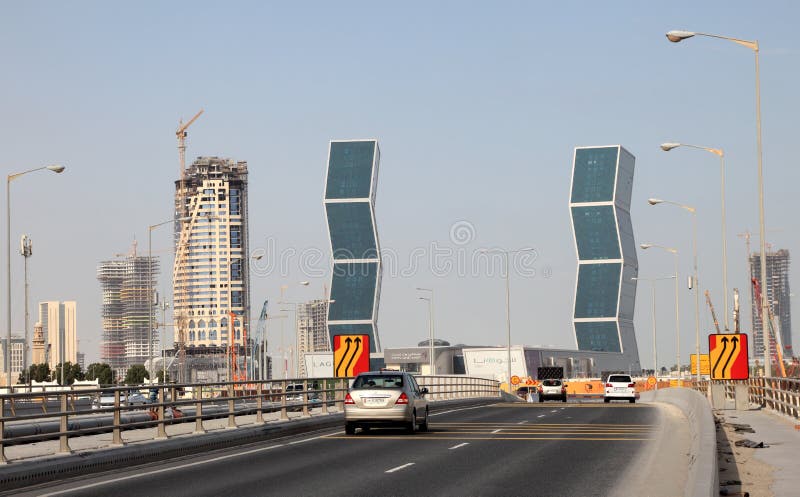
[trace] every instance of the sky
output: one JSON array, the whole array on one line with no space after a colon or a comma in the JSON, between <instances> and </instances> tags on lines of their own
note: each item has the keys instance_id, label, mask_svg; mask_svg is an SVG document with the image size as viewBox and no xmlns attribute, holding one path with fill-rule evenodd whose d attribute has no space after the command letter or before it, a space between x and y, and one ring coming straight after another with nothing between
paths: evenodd
<instances>
[{"instance_id":1,"label":"sky","mask_svg":"<svg viewBox=\"0 0 800 497\"><path fill-rule=\"evenodd\" d=\"M378 325L383 347L411 346L427 338L427 306L416 287L434 288L435 335L452 343L506 345L505 286L497 270L469 263L484 249L535 248L510 274L512 343L575 348L571 317L577 264L568 207L573 149L577 146L621 144L637 158L631 211L636 241L668 245L679 249L681 357L685 364L695 343L694 300L682 281L691 270L691 218L670 205L648 206L646 198L659 197L697 207L700 288L709 289L718 314L723 313L719 158L686 147L663 153L658 144L673 141L725 149L729 284L743 293L742 331L751 329L745 242L737 234L749 229L759 244L754 62L753 51L726 41L699 36L675 45L663 36L670 29L684 29L760 41L766 227L768 243L796 254L800 237L793 199L800 179L793 147L800 104L795 84L800 77L800 6L795 2L461 2L14 2L5 0L0 17L0 56L5 64L0 84L0 164L6 175L55 162L67 166L63 175L41 170L14 181L11 192L12 316L14 334L23 330L23 261L16 248L21 233L31 236L30 301L77 300L79 348L91 363L99 359L101 291L95 275L99 262L129 252L135 239L141 254L147 253L148 226L171 219L178 160L175 128L202 108L204 113L189 130L187 160L211 154L249 162L250 248L269 255L252 273L251 304L255 318L265 299L278 300L281 284L290 300L321 298L329 278L329 245L322 202L329 139L377 138L382 152L375 210L382 249L395 261L385 266ZM675 355L674 290L670 281L656 283L659 365L673 365ZM639 285L634 325L643 367L653 366L650 285ZM163 259L159 288L169 301L172 257L171 230L166 226L153 231L153 252ZM641 278L672 275L672 255L651 249L638 254ZM701 299L701 336L714 328ZM269 325L272 344L280 342L280 325ZM796 267L789 284L800 289ZM286 323L283 338L289 342L291 324ZM31 324L39 318L31 304Z\"/></svg>"}]
</instances>

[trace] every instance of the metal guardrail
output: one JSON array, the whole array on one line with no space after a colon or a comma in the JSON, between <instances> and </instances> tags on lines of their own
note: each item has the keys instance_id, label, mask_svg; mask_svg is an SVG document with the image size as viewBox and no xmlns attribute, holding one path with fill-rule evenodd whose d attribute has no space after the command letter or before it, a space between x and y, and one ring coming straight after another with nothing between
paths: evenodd
<instances>
[{"instance_id":1,"label":"metal guardrail","mask_svg":"<svg viewBox=\"0 0 800 497\"><path fill-rule=\"evenodd\" d=\"M114 445L124 445L122 432L126 430L152 427L156 428L156 439L167 439L166 424L195 422L194 433L205 433L203 420L227 416L227 428L237 428L236 416L256 414L255 424L264 424L264 412L280 412L280 420L289 420L288 411L300 411L303 417L310 416L309 408L319 408L323 414L331 407L342 410L350 378L302 378L296 379L238 382L149 385L138 387L121 387L16 393L0 395L0 463L6 463L5 446L59 438L59 453L71 453L69 438L112 431ZM497 381L461 376L417 376L418 385L429 389L428 397L431 401L499 396L499 385ZM146 392L155 396L155 402L133 405L127 401L131 392ZM14 430L26 421L41 425L50 424L46 429ZM114 397L113 405L92 408L93 399ZM289 385L302 385L302 391L288 390ZM91 416L104 413L105 417Z\"/></svg>"},{"instance_id":2,"label":"metal guardrail","mask_svg":"<svg viewBox=\"0 0 800 497\"><path fill-rule=\"evenodd\" d=\"M709 390L710 384L723 384L725 388L725 398L730 399L735 399L735 385L747 384L748 390L748 401L784 415L789 416L795 419L800 419L800 378L755 377L747 380L733 381L702 381L695 384L695 388L705 395Z\"/></svg>"}]
</instances>

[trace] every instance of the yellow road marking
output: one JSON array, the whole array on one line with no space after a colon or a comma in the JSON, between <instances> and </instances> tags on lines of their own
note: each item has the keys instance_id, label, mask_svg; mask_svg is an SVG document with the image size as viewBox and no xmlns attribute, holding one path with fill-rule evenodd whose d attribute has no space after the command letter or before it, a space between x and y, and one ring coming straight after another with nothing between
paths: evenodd
<instances>
[{"instance_id":1,"label":"yellow road marking","mask_svg":"<svg viewBox=\"0 0 800 497\"><path fill-rule=\"evenodd\" d=\"M572 441L643 441L654 440L651 438L621 438L573 437L498 437L494 436L486 437L455 437L427 436L418 434L414 436L376 436L358 435L354 436L332 435L323 437L323 439L363 440L371 439L390 440L416 440L420 441L427 440L485 440L489 441L500 440L549 440Z\"/></svg>"}]
</instances>

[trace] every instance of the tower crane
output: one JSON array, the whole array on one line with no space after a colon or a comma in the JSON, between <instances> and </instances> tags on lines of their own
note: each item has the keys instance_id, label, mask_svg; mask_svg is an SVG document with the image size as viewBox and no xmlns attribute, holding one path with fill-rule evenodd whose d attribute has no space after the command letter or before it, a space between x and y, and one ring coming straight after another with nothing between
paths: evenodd
<instances>
[{"instance_id":1,"label":"tower crane","mask_svg":"<svg viewBox=\"0 0 800 497\"><path fill-rule=\"evenodd\" d=\"M707 289L705 292L706 301L711 313L713 321L717 334L721 333L718 320L710 297L710 293Z\"/></svg>"},{"instance_id":2,"label":"tower crane","mask_svg":"<svg viewBox=\"0 0 800 497\"><path fill-rule=\"evenodd\" d=\"M187 129L195 122L204 111L202 108L188 122L184 124L182 120L179 122L179 126L175 133L178 140L179 160L180 162L179 179L183 181L185 172L185 157L186 145L185 140L188 135Z\"/></svg>"},{"instance_id":3,"label":"tower crane","mask_svg":"<svg viewBox=\"0 0 800 497\"><path fill-rule=\"evenodd\" d=\"M773 324L774 318L771 304L768 308L768 317L761 316L762 329L768 329L769 333L764 347L771 349L774 339L775 348L774 353L770 349L770 355L774 357L778 365L782 377L786 377L786 372L783 360L783 356L781 351L783 347L780 333L776 331ZM759 281L755 278L750 278L754 289L754 294L757 301L761 301L761 290ZM761 312L759 307L759 315ZM764 328L766 326L769 328Z\"/></svg>"}]
</instances>

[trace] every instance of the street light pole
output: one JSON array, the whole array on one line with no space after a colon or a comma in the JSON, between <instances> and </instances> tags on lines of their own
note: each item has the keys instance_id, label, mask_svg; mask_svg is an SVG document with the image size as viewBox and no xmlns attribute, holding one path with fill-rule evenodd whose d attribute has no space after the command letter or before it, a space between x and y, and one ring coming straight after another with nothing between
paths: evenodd
<instances>
[{"instance_id":1,"label":"street light pole","mask_svg":"<svg viewBox=\"0 0 800 497\"><path fill-rule=\"evenodd\" d=\"M755 86L756 108L756 123L758 158L757 174L758 178L759 200L760 262L762 294L761 301L762 316L768 316L766 258L766 247L764 201L762 132L761 117L759 44L757 40L751 41L707 33L673 30L665 34L669 41L676 43L692 37L696 35L727 40L752 50L755 58ZM771 377L771 361L769 349L769 342L768 327L762 318L762 339L764 347L764 377Z\"/></svg>"},{"instance_id":2,"label":"street light pole","mask_svg":"<svg viewBox=\"0 0 800 497\"><path fill-rule=\"evenodd\" d=\"M509 256L517 253L534 251L534 248L524 248L522 249L508 251L492 249L484 249L480 250L480 253L498 252L502 254L504 262L505 282L506 310L507 345L507 384L510 393L511 389L511 331L510 308L510 283L509 260Z\"/></svg>"},{"instance_id":3,"label":"street light pole","mask_svg":"<svg viewBox=\"0 0 800 497\"><path fill-rule=\"evenodd\" d=\"M650 278L643 278L633 277L632 280L645 281L649 282L651 284L652 304L652 319L653 341L654 375L656 378L655 390L658 390L658 376L659 370L657 364L657 341L656 299L656 292L655 283L656 281L675 278L675 276L668 276L670 277Z\"/></svg>"},{"instance_id":4,"label":"street light pole","mask_svg":"<svg viewBox=\"0 0 800 497\"><path fill-rule=\"evenodd\" d=\"M429 319L429 375L435 375L435 362L434 355L435 351L434 346L434 313L433 309L434 303L434 293L433 289L423 288L417 288L418 291L423 291L430 292L430 298L424 297L419 297L419 299L428 301Z\"/></svg>"},{"instance_id":5,"label":"street light pole","mask_svg":"<svg viewBox=\"0 0 800 497\"><path fill-rule=\"evenodd\" d=\"M699 382L701 378L700 367L700 342L699 319L699 287L698 266L697 243L697 225L696 208L691 206L686 205L671 201L654 198L650 198L647 202L651 205L656 205L662 203L671 204L692 213L693 229L692 243L693 253L693 262L694 268L693 283L693 287L695 291L695 320L696 342L696 380Z\"/></svg>"},{"instance_id":6,"label":"street light pole","mask_svg":"<svg viewBox=\"0 0 800 497\"><path fill-rule=\"evenodd\" d=\"M644 243L639 246L644 250L655 247L662 249L673 254L674 263L675 293L675 319L676 341L676 366L679 379L681 376L680 353L680 326L679 303L679 283L678 260L678 249L650 243Z\"/></svg>"},{"instance_id":7,"label":"street light pole","mask_svg":"<svg viewBox=\"0 0 800 497\"><path fill-rule=\"evenodd\" d=\"M706 151L714 154L718 156L720 160L720 174L721 206L721 223L722 245L722 268L723 286L724 318L724 328L726 331L730 329L729 320L729 301L727 276L728 272L727 255L727 241L725 187L725 155L722 149L715 148L682 143L664 143L660 145L662 150L669 151L678 147L687 147Z\"/></svg>"},{"instance_id":8,"label":"street light pole","mask_svg":"<svg viewBox=\"0 0 800 497\"><path fill-rule=\"evenodd\" d=\"M20 252L24 259L24 337L22 363L23 378L26 384L30 385L30 376L27 363L29 336L29 291L28 268L28 258L32 256L32 244L31 240L27 235L23 235L21 241Z\"/></svg>"},{"instance_id":9,"label":"street light pole","mask_svg":"<svg viewBox=\"0 0 800 497\"><path fill-rule=\"evenodd\" d=\"M56 173L60 173L64 171L66 167L59 165L50 165L31 169L18 173L14 173L7 175L6 193L7 201L6 209L7 213L7 291L7 347L4 356L5 367L7 372L7 386L10 394L12 391L11 354L11 329L12 325L11 314L11 215L10 186L12 181L26 174L45 169L49 170ZM62 365L62 378L63 376L63 363ZM26 343L22 350L28 345Z\"/></svg>"}]
</instances>

